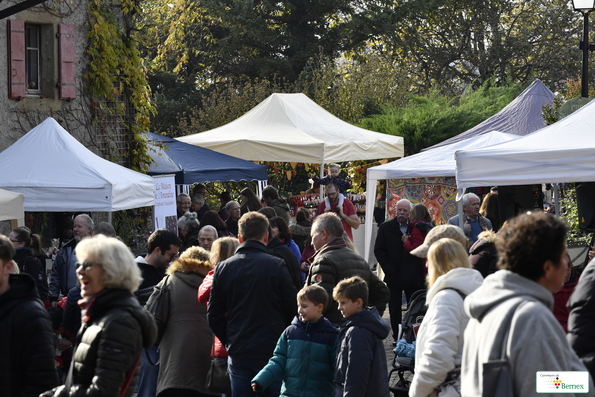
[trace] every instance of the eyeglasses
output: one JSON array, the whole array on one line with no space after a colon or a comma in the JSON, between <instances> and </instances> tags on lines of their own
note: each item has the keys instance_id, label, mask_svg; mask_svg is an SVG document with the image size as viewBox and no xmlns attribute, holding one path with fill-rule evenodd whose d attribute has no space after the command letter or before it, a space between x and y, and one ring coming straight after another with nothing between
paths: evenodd
<instances>
[{"instance_id":1,"label":"eyeglasses","mask_svg":"<svg viewBox=\"0 0 595 397\"><path fill-rule=\"evenodd\" d=\"M83 270L86 271L91 267L94 265L102 266L101 264L87 260L81 263L78 261L75 262L75 266L77 270L82 267Z\"/></svg>"}]
</instances>

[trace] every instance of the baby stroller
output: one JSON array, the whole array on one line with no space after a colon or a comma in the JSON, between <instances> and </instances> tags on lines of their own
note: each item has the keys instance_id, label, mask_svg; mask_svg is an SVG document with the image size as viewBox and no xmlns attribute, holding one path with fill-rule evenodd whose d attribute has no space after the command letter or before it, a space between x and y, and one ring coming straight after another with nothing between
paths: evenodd
<instances>
[{"instance_id":1,"label":"baby stroller","mask_svg":"<svg viewBox=\"0 0 595 397\"><path fill-rule=\"evenodd\" d=\"M402 328L401 337L406 343L410 344L414 342L416 338L416 332L427 310L426 301L427 289L421 289L412 294L408 304L407 310L402 319ZM395 354L392 364L392 368L389 373L389 382L395 372L397 376L396 384L388 386L394 397L407 397L409 388L411 381L406 376L406 372L414 373L415 361L415 357L400 357Z\"/></svg>"}]
</instances>

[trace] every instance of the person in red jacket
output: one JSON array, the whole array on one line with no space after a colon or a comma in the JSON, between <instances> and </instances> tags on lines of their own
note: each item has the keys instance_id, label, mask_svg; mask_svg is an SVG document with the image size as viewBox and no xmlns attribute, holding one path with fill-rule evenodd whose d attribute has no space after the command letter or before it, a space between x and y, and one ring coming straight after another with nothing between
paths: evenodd
<instances>
[{"instance_id":1,"label":"person in red jacket","mask_svg":"<svg viewBox=\"0 0 595 397\"><path fill-rule=\"evenodd\" d=\"M579 280L579 273L573 268L570 256L567 253L568 263L568 268L565 275L565 283L561 288L554 292L554 304L553 313L562 326L565 332L567 332L567 328L569 313L569 308L567 307L567 303L575 288Z\"/></svg>"},{"instance_id":2,"label":"person in red jacket","mask_svg":"<svg viewBox=\"0 0 595 397\"><path fill-rule=\"evenodd\" d=\"M211 262L214 267L206 276L200 286L198 292L198 300L203 304L208 305L213 278L214 271L217 264L227 259L233 255L239 244L239 240L234 237L223 237L214 241L211 250ZM215 337L214 344L214 349L215 365L227 369L227 359L228 355L223 345L217 337Z\"/></svg>"},{"instance_id":3,"label":"person in red jacket","mask_svg":"<svg viewBox=\"0 0 595 397\"><path fill-rule=\"evenodd\" d=\"M402 236L403 246L406 252L410 253L413 250L423 244L426 236L433 227L433 220L426 206L420 203L412 205L412 209L410 215L410 228L411 232L407 233ZM427 269L424 267L424 276L427 275ZM423 258L423 264L425 265L427 259Z\"/></svg>"}]
</instances>

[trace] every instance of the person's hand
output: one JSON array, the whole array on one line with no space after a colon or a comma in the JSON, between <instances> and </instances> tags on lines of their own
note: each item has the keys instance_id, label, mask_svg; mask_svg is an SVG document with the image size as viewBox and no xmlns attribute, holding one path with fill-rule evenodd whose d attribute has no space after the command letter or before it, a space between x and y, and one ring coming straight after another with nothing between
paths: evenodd
<instances>
[{"instance_id":1,"label":"person's hand","mask_svg":"<svg viewBox=\"0 0 595 397\"><path fill-rule=\"evenodd\" d=\"M339 215L342 217L343 213L343 208L341 204L338 204L335 208Z\"/></svg>"},{"instance_id":2,"label":"person's hand","mask_svg":"<svg viewBox=\"0 0 595 397\"><path fill-rule=\"evenodd\" d=\"M405 233L402 237L402 242L404 243L408 241L409 235L410 234Z\"/></svg>"},{"instance_id":3,"label":"person's hand","mask_svg":"<svg viewBox=\"0 0 595 397\"><path fill-rule=\"evenodd\" d=\"M252 383L252 389L255 393L257 390L257 385L256 383Z\"/></svg>"},{"instance_id":4,"label":"person's hand","mask_svg":"<svg viewBox=\"0 0 595 397\"><path fill-rule=\"evenodd\" d=\"M326 213L331 211L331 210L330 206L326 207L325 206L324 212Z\"/></svg>"},{"instance_id":5,"label":"person's hand","mask_svg":"<svg viewBox=\"0 0 595 397\"><path fill-rule=\"evenodd\" d=\"M591 259L595 258L595 247L591 247L592 250L589 251L588 254L589 259Z\"/></svg>"},{"instance_id":6,"label":"person's hand","mask_svg":"<svg viewBox=\"0 0 595 397\"><path fill-rule=\"evenodd\" d=\"M304 261L300 266L302 272L307 273L309 272L310 264L306 261Z\"/></svg>"},{"instance_id":7,"label":"person's hand","mask_svg":"<svg viewBox=\"0 0 595 397\"><path fill-rule=\"evenodd\" d=\"M61 350L65 350L71 347L72 346L72 342L67 339L59 339L58 341L57 348Z\"/></svg>"},{"instance_id":8,"label":"person's hand","mask_svg":"<svg viewBox=\"0 0 595 397\"><path fill-rule=\"evenodd\" d=\"M471 233L472 228L471 227L470 222L469 224L468 219L465 219L464 226L464 227L468 233Z\"/></svg>"},{"instance_id":9,"label":"person's hand","mask_svg":"<svg viewBox=\"0 0 595 397\"><path fill-rule=\"evenodd\" d=\"M51 304L52 307L57 307L58 301L52 301Z\"/></svg>"}]
</instances>

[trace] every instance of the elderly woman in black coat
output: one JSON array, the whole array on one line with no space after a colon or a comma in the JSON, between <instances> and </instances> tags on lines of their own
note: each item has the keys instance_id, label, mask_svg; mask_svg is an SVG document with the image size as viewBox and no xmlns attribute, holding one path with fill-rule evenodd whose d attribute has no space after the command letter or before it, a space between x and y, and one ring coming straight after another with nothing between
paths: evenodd
<instances>
[{"instance_id":1,"label":"elderly woman in black coat","mask_svg":"<svg viewBox=\"0 0 595 397\"><path fill-rule=\"evenodd\" d=\"M110 397L119 396L123 392L125 396L133 396L136 392L141 370L139 362L142 347L149 348L153 346L157 333L156 325L151 314L140 306L137 300L132 294L139 286L141 279L140 272L132 254L125 244L115 238L100 235L84 239L76 245L77 267L77 275L81 285L82 303L82 325L79 331L77 347L73 356L72 368L64 385L43 394L45 396L66 397L85 396Z\"/></svg>"}]
</instances>

